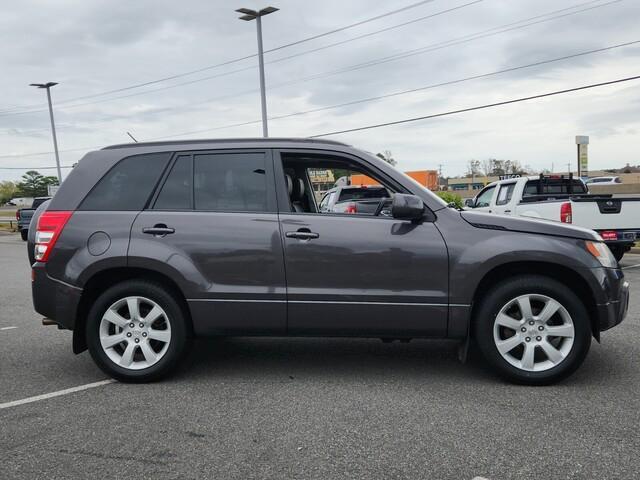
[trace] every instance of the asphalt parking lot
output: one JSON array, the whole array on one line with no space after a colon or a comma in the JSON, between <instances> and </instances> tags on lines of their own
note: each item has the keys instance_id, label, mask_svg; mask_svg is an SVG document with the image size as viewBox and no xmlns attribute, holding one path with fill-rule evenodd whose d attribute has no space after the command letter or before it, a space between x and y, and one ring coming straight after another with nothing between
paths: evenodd
<instances>
[{"instance_id":1,"label":"asphalt parking lot","mask_svg":"<svg viewBox=\"0 0 640 480\"><path fill-rule=\"evenodd\" d=\"M623 325L603 334L603 344L594 343L584 366L561 385L539 388L509 385L495 378L476 354L465 366L457 361L455 343L443 341L416 341L406 344L354 339L272 339L246 338L198 341L180 373L165 382L144 385L110 384L0 409L0 479L73 478L301 478L402 478L471 479L477 476L493 479L551 478L627 479L640 477L640 291L640 255L628 255L622 262L633 290L630 313ZM44 327L31 305L29 268L24 245L16 235L0 234L0 404L106 380L87 354L72 355L70 332Z\"/></svg>"}]
</instances>

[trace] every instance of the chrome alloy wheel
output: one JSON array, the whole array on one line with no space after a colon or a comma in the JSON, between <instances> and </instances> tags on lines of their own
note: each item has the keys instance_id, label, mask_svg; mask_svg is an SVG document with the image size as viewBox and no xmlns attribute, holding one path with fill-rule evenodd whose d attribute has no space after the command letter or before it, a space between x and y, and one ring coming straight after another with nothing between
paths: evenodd
<instances>
[{"instance_id":1,"label":"chrome alloy wheel","mask_svg":"<svg viewBox=\"0 0 640 480\"><path fill-rule=\"evenodd\" d=\"M539 294L527 294L513 299L503 306L494 321L493 336L496 348L503 358L513 366L524 371L537 372L548 370L563 362L571 351L574 342L575 330L572 319L568 311L557 301L547 296Z\"/></svg>"},{"instance_id":2,"label":"chrome alloy wheel","mask_svg":"<svg viewBox=\"0 0 640 480\"><path fill-rule=\"evenodd\" d=\"M105 312L100 323L99 332L102 349L112 362L121 367L132 370L138 370L150 367L158 362L167 352L171 339L171 329L170 322L164 310L155 302L147 298L135 296L129 296L121 299L112 304Z\"/></svg>"}]
</instances>

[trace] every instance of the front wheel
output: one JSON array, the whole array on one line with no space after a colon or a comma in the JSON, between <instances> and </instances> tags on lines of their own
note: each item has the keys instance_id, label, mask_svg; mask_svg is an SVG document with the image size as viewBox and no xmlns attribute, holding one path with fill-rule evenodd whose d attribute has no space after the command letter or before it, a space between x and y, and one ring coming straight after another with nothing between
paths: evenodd
<instances>
[{"instance_id":1,"label":"front wheel","mask_svg":"<svg viewBox=\"0 0 640 480\"><path fill-rule=\"evenodd\" d=\"M139 280L129 280L113 286L98 297L87 318L86 336L89 352L96 363L105 373L118 380L128 382L144 382L157 380L169 374L178 364L186 349L188 334L186 319L183 310L171 293L156 283Z\"/></svg>"},{"instance_id":2,"label":"front wheel","mask_svg":"<svg viewBox=\"0 0 640 480\"><path fill-rule=\"evenodd\" d=\"M543 276L528 275L510 279L500 283L490 290L480 302L474 314L476 340L484 356L499 374L514 382L532 385L541 385L554 383L573 373L582 363L590 347L591 335L589 315L584 305L572 291L560 282Z\"/></svg>"}]
</instances>

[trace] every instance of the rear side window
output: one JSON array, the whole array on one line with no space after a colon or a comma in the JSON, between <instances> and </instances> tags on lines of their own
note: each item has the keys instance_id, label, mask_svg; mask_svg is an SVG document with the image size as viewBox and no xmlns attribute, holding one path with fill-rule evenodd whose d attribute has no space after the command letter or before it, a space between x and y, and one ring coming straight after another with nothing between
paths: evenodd
<instances>
[{"instance_id":1,"label":"rear side window","mask_svg":"<svg viewBox=\"0 0 640 480\"><path fill-rule=\"evenodd\" d=\"M79 210L108 211L138 211L143 209L162 173L170 157L170 153L155 153L128 157L122 160L109 170L90 192L80 206Z\"/></svg>"},{"instance_id":2,"label":"rear side window","mask_svg":"<svg viewBox=\"0 0 640 480\"><path fill-rule=\"evenodd\" d=\"M512 197L514 189L516 184L514 182L509 184L505 184L501 185L496 202L496 205L505 205L509 203Z\"/></svg>"},{"instance_id":3,"label":"rear side window","mask_svg":"<svg viewBox=\"0 0 640 480\"><path fill-rule=\"evenodd\" d=\"M194 187L195 209L199 210L220 211L251 212L263 212L268 210L267 203L267 187L265 155L261 153L222 153L218 154L203 154L194 156Z\"/></svg>"},{"instance_id":4,"label":"rear side window","mask_svg":"<svg viewBox=\"0 0 640 480\"><path fill-rule=\"evenodd\" d=\"M191 209L193 196L192 183L193 177L191 156L180 156L174 164L159 194L153 209L163 209L167 210L180 209Z\"/></svg>"}]
</instances>

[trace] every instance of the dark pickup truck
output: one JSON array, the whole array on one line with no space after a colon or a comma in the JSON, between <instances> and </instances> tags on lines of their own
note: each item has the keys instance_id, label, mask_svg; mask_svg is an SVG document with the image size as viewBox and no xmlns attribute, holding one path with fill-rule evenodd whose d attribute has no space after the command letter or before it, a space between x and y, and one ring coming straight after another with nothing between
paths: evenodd
<instances>
[{"instance_id":1,"label":"dark pickup truck","mask_svg":"<svg viewBox=\"0 0 640 480\"><path fill-rule=\"evenodd\" d=\"M21 237L23 241L27 241L28 235L29 226L33 215L36 209L42 204L47 201L51 199L51 197L38 197L34 199L32 204L30 208L25 208L17 210L16 215L16 219L18 223L18 230L20 231Z\"/></svg>"}]
</instances>

